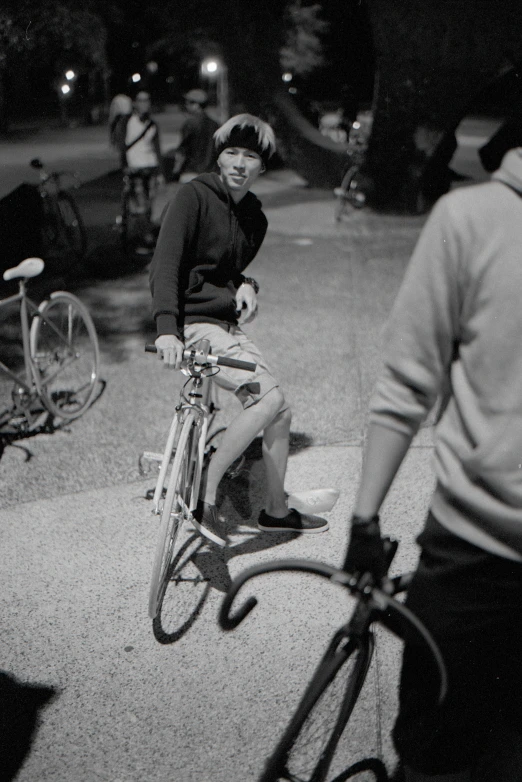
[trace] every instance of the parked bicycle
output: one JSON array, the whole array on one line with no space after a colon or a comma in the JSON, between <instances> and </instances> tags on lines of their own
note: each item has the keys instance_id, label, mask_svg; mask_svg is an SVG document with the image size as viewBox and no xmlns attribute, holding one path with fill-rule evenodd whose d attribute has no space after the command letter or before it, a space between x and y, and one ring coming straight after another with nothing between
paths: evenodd
<instances>
[{"instance_id":1,"label":"parked bicycle","mask_svg":"<svg viewBox=\"0 0 522 782\"><path fill-rule=\"evenodd\" d=\"M140 456L140 465L143 471L143 462L156 461L160 466L153 498L153 513L161 516L161 520L149 593L149 615L153 619L159 615L169 581L176 581L179 574L175 568L179 547L181 528L190 522L192 511L196 508L202 472L206 463L211 457L219 437L225 427L216 426L216 417L219 411L212 376L219 372L219 366L228 366L255 372L256 364L212 355L208 341L203 339L196 347L184 350L182 372L189 377L181 391L172 421L163 453L145 452ZM237 463L229 469L229 476L242 468ZM155 345L146 345L146 352L157 352ZM170 477L166 477L170 468Z\"/></svg>"},{"instance_id":2,"label":"parked bicycle","mask_svg":"<svg viewBox=\"0 0 522 782\"><path fill-rule=\"evenodd\" d=\"M304 560L282 560L249 568L235 579L223 601L219 616L220 626L226 630L232 630L239 625L256 605L256 597L251 597L232 614L232 605L239 591L247 581L262 574L284 571L304 572L314 574L346 589L356 598L355 606L349 619L333 636L287 728L261 774L260 782L275 782L281 780L299 782L343 782L364 771L372 770L378 782L385 782L388 778L384 764L380 759L374 758L358 761L332 779L329 773L340 739L353 711L368 673L375 645L373 625L380 624L404 639L405 633L413 634L429 648L438 671L440 685L438 695L439 704L444 699L447 687L446 671L439 649L422 623L394 597L408 588L412 574L408 573L384 579L381 585L375 585L369 573L359 578L323 563ZM397 549L397 542L387 539L389 567Z\"/></svg>"},{"instance_id":3,"label":"parked bicycle","mask_svg":"<svg viewBox=\"0 0 522 782\"><path fill-rule=\"evenodd\" d=\"M68 256L80 261L84 256L87 248L87 237L85 227L78 206L70 190L80 186L79 176L73 171L47 171L40 159L36 158L29 164L40 172L40 181L38 189L42 199L42 238L43 246L42 251L45 256Z\"/></svg>"},{"instance_id":4,"label":"parked bicycle","mask_svg":"<svg viewBox=\"0 0 522 782\"><path fill-rule=\"evenodd\" d=\"M361 189L359 173L365 156L371 125L371 117L368 112L362 112L351 127L348 138L347 161L340 186L334 189L334 194L336 198L335 211L335 221L339 222L344 214L349 208L360 209L366 205L366 193Z\"/></svg>"},{"instance_id":5,"label":"parked bicycle","mask_svg":"<svg viewBox=\"0 0 522 782\"><path fill-rule=\"evenodd\" d=\"M3 274L4 281L18 280L19 292L0 301L0 310L17 305L22 339L22 352L23 370L18 364L10 368L0 360L0 374L13 381L11 399L0 405L0 434L32 433L50 414L62 423L76 418L88 408L94 397L98 375L99 349L95 327L86 306L70 292L55 291L38 306L26 294L26 282L42 273L45 264L41 258L28 258L15 267L6 270Z\"/></svg>"},{"instance_id":6,"label":"parked bicycle","mask_svg":"<svg viewBox=\"0 0 522 782\"><path fill-rule=\"evenodd\" d=\"M117 226L119 230L122 248L125 253L135 253L139 255L147 255L153 252L157 230L152 221L152 212L154 199L157 195L158 187L157 175L154 169L128 169L124 169L121 199L121 214L117 219Z\"/></svg>"}]
</instances>

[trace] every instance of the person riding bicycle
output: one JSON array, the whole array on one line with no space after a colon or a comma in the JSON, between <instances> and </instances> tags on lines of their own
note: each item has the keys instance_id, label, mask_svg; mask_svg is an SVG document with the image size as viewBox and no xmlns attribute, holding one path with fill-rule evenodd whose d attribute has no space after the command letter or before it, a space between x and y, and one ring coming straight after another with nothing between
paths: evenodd
<instances>
[{"instance_id":1,"label":"person riding bicycle","mask_svg":"<svg viewBox=\"0 0 522 782\"><path fill-rule=\"evenodd\" d=\"M137 212L144 212L146 208L146 201L150 194L151 186L153 182L157 184L164 182L164 162L162 157L159 128L150 115L151 107L151 98L148 92L141 90L134 97L132 113L120 116L113 131L112 136L115 145L119 151L122 169L133 178Z\"/></svg>"},{"instance_id":2,"label":"person riding bicycle","mask_svg":"<svg viewBox=\"0 0 522 782\"><path fill-rule=\"evenodd\" d=\"M267 221L257 197L249 191L275 150L274 130L266 123L251 114L240 114L228 120L214 133L215 153L220 174L206 173L181 186L165 212L150 269L150 284L158 336L155 343L160 357L168 367L180 369L183 348L208 338L213 354L257 363L256 373L224 368L213 379L219 386L234 393L244 408L227 428L219 448L211 459L194 519L197 530L218 545L225 545L226 541L215 503L217 487L226 470L258 434L263 430L263 454L267 483L266 505L259 515L258 527L267 531L320 532L329 528L326 520L287 508L284 484L288 456L291 413L279 384L255 344L246 336L241 326L256 317L258 283L242 273L257 254L267 230Z\"/></svg>"},{"instance_id":3,"label":"person riding bicycle","mask_svg":"<svg viewBox=\"0 0 522 782\"><path fill-rule=\"evenodd\" d=\"M378 512L413 437L440 394L444 400L437 424L434 461L437 482L425 527L418 540L422 553L406 602L436 639L448 668L449 692L443 706L437 709L433 696L436 684L427 652L410 642L405 645L400 689L400 709L394 732L395 745L404 766L406 782L429 780L460 782L472 779L474 766L490 735L502 736L506 748L517 747L510 771L495 771L488 779L522 780L522 735L522 443L522 147L509 151L489 182L457 189L439 199L424 227L407 270L388 325L384 367L373 394L366 452L344 568L350 572L371 571L378 579L383 572L384 555Z\"/></svg>"}]
</instances>

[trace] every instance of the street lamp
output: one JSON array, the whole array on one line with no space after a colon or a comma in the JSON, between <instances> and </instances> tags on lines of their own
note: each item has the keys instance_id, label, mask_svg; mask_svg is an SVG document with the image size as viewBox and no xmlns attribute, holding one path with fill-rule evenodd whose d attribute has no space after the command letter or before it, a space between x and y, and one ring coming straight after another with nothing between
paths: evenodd
<instances>
[{"instance_id":1,"label":"street lamp","mask_svg":"<svg viewBox=\"0 0 522 782\"><path fill-rule=\"evenodd\" d=\"M228 70L226 65L218 57L209 57L202 61L201 68L202 74L210 80L216 79L217 87L217 100L220 119L220 125L227 120L229 115L228 75Z\"/></svg>"}]
</instances>

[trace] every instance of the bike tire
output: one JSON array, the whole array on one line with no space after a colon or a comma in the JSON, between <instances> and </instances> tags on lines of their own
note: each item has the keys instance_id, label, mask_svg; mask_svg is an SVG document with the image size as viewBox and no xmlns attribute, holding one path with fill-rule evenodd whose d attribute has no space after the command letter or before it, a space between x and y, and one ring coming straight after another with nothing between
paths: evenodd
<instances>
[{"instance_id":1,"label":"bike tire","mask_svg":"<svg viewBox=\"0 0 522 782\"><path fill-rule=\"evenodd\" d=\"M194 435L196 428L196 414L192 411L188 411L182 426L177 445L161 516L160 530L158 536L149 593L149 617L154 620L160 612L170 576L170 569L175 556L176 541L184 521L189 517L190 511L187 505L188 496L190 492L190 472L194 443L198 443Z\"/></svg>"},{"instance_id":2,"label":"bike tire","mask_svg":"<svg viewBox=\"0 0 522 782\"><path fill-rule=\"evenodd\" d=\"M30 335L30 351L36 374L36 383L46 407L52 414L66 421L77 418L89 407L95 394L99 368L99 346L95 327L87 307L75 296L67 292L54 292L51 297L40 305L38 313L32 320Z\"/></svg>"},{"instance_id":3,"label":"bike tire","mask_svg":"<svg viewBox=\"0 0 522 782\"><path fill-rule=\"evenodd\" d=\"M325 782L339 741L356 703L365 680L374 649L373 633L369 632L360 640L346 635L344 631L339 631L331 642L276 749L267 762L259 782L277 782L281 780L305 782Z\"/></svg>"},{"instance_id":4,"label":"bike tire","mask_svg":"<svg viewBox=\"0 0 522 782\"><path fill-rule=\"evenodd\" d=\"M71 253L77 260L81 260L85 254L87 247L87 237L85 227L78 207L72 195L66 192L58 192L56 199L56 205L61 218L62 230L67 240L68 247Z\"/></svg>"},{"instance_id":5,"label":"bike tire","mask_svg":"<svg viewBox=\"0 0 522 782\"><path fill-rule=\"evenodd\" d=\"M340 222L349 202L349 193L351 184L358 170L358 166L354 165L348 169L344 175L340 186L336 194L335 217L335 222Z\"/></svg>"}]
</instances>

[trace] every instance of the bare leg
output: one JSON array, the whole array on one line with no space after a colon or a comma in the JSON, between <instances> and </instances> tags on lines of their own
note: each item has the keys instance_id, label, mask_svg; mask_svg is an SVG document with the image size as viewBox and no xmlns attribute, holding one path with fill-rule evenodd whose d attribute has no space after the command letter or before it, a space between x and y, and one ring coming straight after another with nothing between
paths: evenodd
<instances>
[{"instance_id":1,"label":"bare leg","mask_svg":"<svg viewBox=\"0 0 522 782\"><path fill-rule=\"evenodd\" d=\"M210 461L205 487L201 497L205 503L215 505L217 488L226 470L245 450L252 441L263 429L267 428L278 414L284 401L284 397L278 388L274 388L254 405L243 410L228 426L221 441L218 449Z\"/></svg>"},{"instance_id":2,"label":"bare leg","mask_svg":"<svg viewBox=\"0 0 522 782\"><path fill-rule=\"evenodd\" d=\"M276 518L284 518L288 513L284 488L284 484L287 466L289 447L289 439L291 420L291 411L287 409L276 415L272 422L265 428L263 439L263 455L267 484L267 490L265 508L266 513Z\"/></svg>"}]
</instances>

